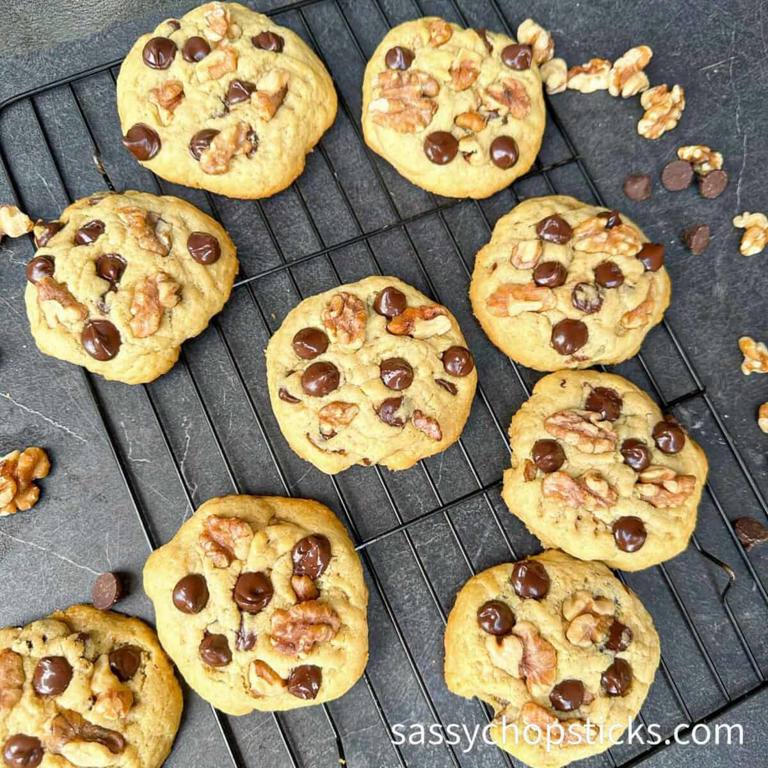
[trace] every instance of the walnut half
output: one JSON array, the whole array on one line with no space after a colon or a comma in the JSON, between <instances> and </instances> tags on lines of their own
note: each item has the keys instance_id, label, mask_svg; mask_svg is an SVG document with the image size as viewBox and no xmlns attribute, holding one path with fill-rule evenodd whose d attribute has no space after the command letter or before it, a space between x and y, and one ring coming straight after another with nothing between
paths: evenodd
<instances>
[{"instance_id":1,"label":"walnut half","mask_svg":"<svg viewBox=\"0 0 768 768\"><path fill-rule=\"evenodd\" d=\"M568 70L567 77L567 88L575 90L584 93L590 93L600 90L606 90L609 85L609 77L611 69L611 62L607 60L599 58L594 58L585 64L572 67Z\"/></svg>"},{"instance_id":2,"label":"walnut half","mask_svg":"<svg viewBox=\"0 0 768 768\"><path fill-rule=\"evenodd\" d=\"M610 421L602 419L601 414L594 411L571 409L554 413L545 420L544 425L547 432L573 446L583 453L594 454L603 453L614 450L617 441L617 437Z\"/></svg>"},{"instance_id":3,"label":"walnut half","mask_svg":"<svg viewBox=\"0 0 768 768\"><path fill-rule=\"evenodd\" d=\"M546 476L542 482L542 493L545 498L550 499L575 509L582 507L590 511L609 508L615 505L618 498L617 492L612 487L598 472L592 471L586 473L580 477L574 478L562 471L556 471Z\"/></svg>"},{"instance_id":4,"label":"walnut half","mask_svg":"<svg viewBox=\"0 0 768 768\"><path fill-rule=\"evenodd\" d=\"M205 554L212 562L215 567L223 568L227 567L236 559L242 561L246 560L253 536L253 531L248 523L238 518L209 515L203 523L202 530L199 536L199 542Z\"/></svg>"},{"instance_id":5,"label":"walnut half","mask_svg":"<svg viewBox=\"0 0 768 768\"><path fill-rule=\"evenodd\" d=\"M169 309L177 305L180 299L178 293L181 287L163 271L151 278L147 278L136 286L130 308L131 318L129 324L133 335L137 338L145 338L153 335L159 329L165 309Z\"/></svg>"},{"instance_id":6,"label":"walnut half","mask_svg":"<svg viewBox=\"0 0 768 768\"><path fill-rule=\"evenodd\" d=\"M374 86L378 91L378 96L369 106L373 122L401 133L414 133L424 128L430 123L437 108L436 98L440 89L438 81L429 75L418 70L401 71L397 70L387 70L378 74L374 81Z\"/></svg>"},{"instance_id":7,"label":"walnut half","mask_svg":"<svg viewBox=\"0 0 768 768\"><path fill-rule=\"evenodd\" d=\"M31 231L34 225L31 219L16 206L8 204L0 205L0 238L7 236L13 238L19 237Z\"/></svg>"},{"instance_id":8,"label":"walnut half","mask_svg":"<svg viewBox=\"0 0 768 768\"><path fill-rule=\"evenodd\" d=\"M539 64L552 59L554 52L554 44L552 36L550 32L542 27L531 18L527 18L517 27L517 38L519 42L530 45L532 49L534 60Z\"/></svg>"},{"instance_id":9,"label":"walnut half","mask_svg":"<svg viewBox=\"0 0 768 768\"><path fill-rule=\"evenodd\" d=\"M8 516L20 511L29 510L37 501L39 497L39 490L33 481L46 477L50 469L50 462L44 451L37 447L30 447L21 452L15 450L4 457L0 462L0 516Z\"/></svg>"},{"instance_id":10,"label":"walnut half","mask_svg":"<svg viewBox=\"0 0 768 768\"><path fill-rule=\"evenodd\" d=\"M274 612L271 619L271 630L273 647L280 652L293 656L310 651L315 644L329 641L336 635L341 624L339 617L330 606L315 600L311 600L296 604L286 611L279 609Z\"/></svg>"},{"instance_id":11,"label":"walnut half","mask_svg":"<svg viewBox=\"0 0 768 768\"><path fill-rule=\"evenodd\" d=\"M608 89L611 96L620 96L628 98L648 89L649 85L648 78L644 71L653 55L652 49L648 46L642 45L629 49L625 54L615 61L610 73Z\"/></svg>"},{"instance_id":12,"label":"walnut half","mask_svg":"<svg viewBox=\"0 0 768 768\"><path fill-rule=\"evenodd\" d=\"M732 222L735 227L746 229L742 237L739 250L742 255L749 256L760 253L768 243L768 217L762 213L757 213L743 212L742 214L735 217Z\"/></svg>"},{"instance_id":13,"label":"walnut half","mask_svg":"<svg viewBox=\"0 0 768 768\"><path fill-rule=\"evenodd\" d=\"M328 329L334 341L349 349L358 349L364 345L366 335L367 312L363 301L356 296L347 292L341 292L332 296L329 305L323 312L322 318L324 326Z\"/></svg>"},{"instance_id":14,"label":"walnut half","mask_svg":"<svg viewBox=\"0 0 768 768\"><path fill-rule=\"evenodd\" d=\"M670 91L665 83L645 91L641 96L641 104L645 112L643 116L638 122L637 131L641 136L650 139L657 139L666 132L675 128L679 121L685 106L685 96L684 89L679 85L674 85Z\"/></svg>"}]
</instances>

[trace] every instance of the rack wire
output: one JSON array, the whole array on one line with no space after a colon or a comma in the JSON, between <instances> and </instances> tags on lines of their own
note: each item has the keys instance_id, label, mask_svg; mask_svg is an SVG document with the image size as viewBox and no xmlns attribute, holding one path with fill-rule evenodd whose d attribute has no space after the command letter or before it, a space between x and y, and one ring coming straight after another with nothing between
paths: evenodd
<instances>
[{"instance_id":1,"label":"rack wire","mask_svg":"<svg viewBox=\"0 0 768 768\"><path fill-rule=\"evenodd\" d=\"M276 226L269 201L250 201L248 210L265 234L277 261L238 275L234 293L246 295L267 337L278 325L258 287L278 278L289 287L294 303L308 294L304 268L330 275L336 285L346 282L345 254L353 250L379 275L393 270L381 253L381 242L392 236L404 245L411 275L433 299L453 307L462 300L442 286L419 237L425 226L448 246L453 268L466 286L471 274L471 257L457 235L463 217L479 222L487 240L495 219L493 203L421 196L407 213L399 203L403 185L380 160L366 149L351 101L340 92L340 116L346 136L361 153L366 179L384 208L384 221L370 227L345 182L345 172L328 136L321 141L306 172L287 192L316 246L306 250L304 238L297 245ZM326 478L365 566L365 570L396 647L426 714L441 726L470 716L485 724L492 713L478 701L469 709L435 689L434 674L424 672L425 660L414 650L412 633L391 595L387 575L375 553L382 544L403 543L439 621L444 624L452 592L429 574L435 568L419 530L440 521L465 570L458 584L476 572L477 549L461 532L466 511L485 515L485 535L493 536L507 559L517 559L536 547L511 520L499 500L500 477L489 477L476 443L466 432L450 454L471 487L449 494L434 461L420 461L416 481L432 501L425 510L412 512L393 483L377 466L365 471L365 484L372 484L395 523L373 532L356 514L356 491L341 477ZM601 761L614 767L635 765L668 746L674 726L686 725L685 734L696 725L720 718L766 689L766 656L749 641L743 599L733 608L730 599L744 589L765 613L768 603L765 586L737 539L725 503L708 482L705 497L736 561L733 568L703 546L695 534L690 552L718 566L704 583L703 602L718 601L740 651L738 680L725 673L711 636L697 619L698 607L672 565L659 565L643 577L618 575L622 580L668 604L695 655L684 663L702 667L711 679L712 695L702 702L679 682L680 662L663 655L660 676L652 693L662 686L665 734L659 744L638 749L613 747ZM93 88L113 90L119 59L23 93L0 104L0 125L14 109L28 109L62 191L70 201L89 192L67 178L65 162L39 105L50 94L69 105L108 189L124 188L129 160L112 157L103 127L97 126L85 95ZM293 27L321 56L342 37L359 70L372 52L368 23L383 30L400 21L384 0L354 4L349 0L300 0L270 11L277 22ZM686 390L666 398L661 378L643 354L637 355L633 372L648 383L664 409L699 408L712 421L756 505L768 517L768 503L709 396L693 361L666 319L659 330L678 361L677 379L691 382ZM267 454L280 493L293 496L300 483L294 461L276 433L273 417L252 390L251 380L223 320L226 309L205 335L215 338ZM561 192L556 176L564 172L598 204L605 203L558 114L548 103L548 118L565 150L565 157L540 163L498 198L512 205L530 185L543 194ZM140 486L114 428L114 404L105 397L96 378L82 370L83 380L132 510L150 551L161 542L143 505ZM185 345L178 363L233 493L246 489L196 369L192 345ZM399 709L368 670L362 680L363 697L388 748L380 765L424 766L420 753L405 749L390 737ZM142 398L189 510L194 509L196 489L187 477L153 385L142 385ZM314 174L328 180L352 231L338 238L321 218L306 191ZM511 413L485 385L482 368L474 419L508 451L504 426ZM298 768L312 762L296 737L290 716L274 714L270 716L283 750L282 763ZM404 18L435 12L466 26L478 26L469 3L447 0L438 5L411 0ZM435 765L513 765L508 755L496 749L486 751L478 761L452 744L442 744ZM210 708L230 763L238 768L250 765L241 748L243 738L232 719ZM335 758L344 763L351 729L339 726L336 702L321 707ZM227 226L243 213L237 202L204 193L193 201ZM531 374L491 350L496 371L503 371L526 398L530 394ZM0 145L0 169L18 203L26 208L25 179L15 172L4 147ZM513 34L511 20L496 0L489 0L493 17L484 24ZM148 192L179 194L173 186L147 173ZM365 745L356 743L352 764L368 765ZM648 704L639 718L646 724Z\"/></svg>"}]
</instances>

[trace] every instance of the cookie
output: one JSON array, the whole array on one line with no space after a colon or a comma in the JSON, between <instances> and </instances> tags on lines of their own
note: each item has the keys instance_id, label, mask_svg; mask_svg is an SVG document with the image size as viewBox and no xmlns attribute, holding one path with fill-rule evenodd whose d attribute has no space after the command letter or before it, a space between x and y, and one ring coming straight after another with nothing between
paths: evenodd
<instances>
[{"instance_id":1,"label":"cookie","mask_svg":"<svg viewBox=\"0 0 768 768\"><path fill-rule=\"evenodd\" d=\"M540 148L545 125L545 110L540 73L530 45L518 44L508 36L482 29L464 29L435 16L404 22L387 33L368 62L363 83L362 125L367 145L393 165L409 181L429 191L446 196L484 198L509 185L531 167Z\"/></svg>"},{"instance_id":2,"label":"cookie","mask_svg":"<svg viewBox=\"0 0 768 768\"><path fill-rule=\"evenodd\" d=\"M697 510L709 466L705 454L673 416L663 414L646 393L620 376L592 371L577 372L563 371L543 377L536 385L531 396L514 416L509 429L512 465L504 474L503 498L511 511L547 546L558 547L579 558L603 561L612 567L630 571L646 568L672 558L685 549L696 524Z\"/></svg>"},{"instance_id":3,"label":"cookie","mask_svg":"<svg viewBox=\"0 0 768 768\"><path fill-rule=\"evenodd\" d=\"M187 202L174 197L129 191L120 194L100 193L71 204L55 222L38 222L34 230L38 250L27 266L26 306L33 337L41 352L81 366L108 379L131 384L149 382L169 370L177 360L182 342L202 332L227 301L238 267L235 246L219 224Z\"/></svg>"},{"instance_id":4,"label":"cookie","mask_svg":"<svg viewBox=\"0 0 768 768\"><path fill-rule=\"evenodd\" d=\"M671 284L663 264L664 245L649 242L641 230L623 214L586 204L568 196L548 196L524 200L496 223L490 242L478 252L469 292L475 315L494 344L513 360L537 370L548 371L622 362L636 354L649 330L660 322L669 303Z\"/></svg>"},{"instance_id":5,"label":"cookie","mask_svg":"<svg viewBox=\"0 0 768 768\"><path fill-rule=\"evenodd\" d=\"M374 276L305 299L289 313L267 346L267 378L272 406L281 430L295 452L326 473L336 473L355 464L381 464L391 469L406 469L423 458L444 450L459 437L469 414L477 380L474 361L456 321L446 308L433 302L417 290L394 277Z\"/></svg>"},{"instance_id":6,"label":"cookie","mask_svg":"<svg viewBox=\"0 0 768 768\"><path fill-rule=\"evenodd\" d=\"M202 697L224 712L241 716L254 710L286 710L327 702L344 694L362 675L368 656L366 608L368 597L360 561L343 526L328 508L313 500L232 495L208 500L183 524L172 540L151 555L144 568L144 586L155 607L158 631L163 645L190 686Z\"/></svg>"},{"instance_id":7,"label":"cookie","mask_svg":"<svg viewBox=\"0 0 768 768\"><path fill-rule=\"evenodd\" d=\"M0 629L0 746L4 765L14 768L33 768L37 766L130 766L134 768L159 768L169 753L181 719L182 695L171 665L152 630L137 619L78 604L22 627Z\"/></svg>"},{"instance_id":8,"label":"cookie","mask_svg":"<svg viewBox=\"0 0 768 768\"><path fill-rule=\"evenodd\" d=\"M237 198L264 198L289 186L304 170L306 156L334 121L338 99L330 76L317 56L296 33L237 3L211 2L194 9L180 18L162 21L153 32L138 38L123 62L117 82L117 104L123 133L123 144L141 164L170 181Z\"/></svg>"},{"instance_id":9,"label":"cookie","mask_svg":"<svg viewBox=\"0 0 768 768\"><path fill-rule=\"evenodd\" d=\"M605 565L595 562L585 563L553 549L518 563L501 564L477 574L464 585L449 616L445 636L445 679L451 692L467 698L477 696L495 709L489 734L498 746L533 768L555 768L604 751L620 738L643 704L660 661L660 642L651 618L636 595L615 578Z\"/></svg>"}]
</instances>

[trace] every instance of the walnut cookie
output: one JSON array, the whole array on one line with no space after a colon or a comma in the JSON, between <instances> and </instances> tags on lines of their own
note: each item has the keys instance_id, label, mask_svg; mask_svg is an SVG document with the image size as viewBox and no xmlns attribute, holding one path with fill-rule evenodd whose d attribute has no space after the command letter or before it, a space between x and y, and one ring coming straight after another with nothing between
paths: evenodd
<instances>
[{"instance_id":1,"label":"walnut cookie","mask_svg":"<svg viewBox=\"0 0 768 768\"><path fill-rule=\"evenodd\" d=\"M476 696L494 707L495 713L490 732L495 744L534 768L554 768L607 750L619 738L643 705L660 660L660 644L652 619L636 595L618 581L603 563L579 561L553 549L524 561L494 566L471 578L459 592L448 620L445 636L445 678L450 691L466 698Z\"/></svg>"},{"instance_id":2,"label":"walnut cookie","mask_svg":"<svg viewBox=\"0 0 768 768\"><path fill-rule=\"evenodd\" d=\"M490 242L478 252L469 292L475 315L494 344L516 361L542 372L620 362L636 355L648 331L660 322L670 301L671 283L663 265L664 245L649 242L641 230L623 214L599 208L566 196L548 196L524 200L496 223Z\"/></svg>"},{"instance_id":3,"label":"walnut cookie","mask_svg":"<svg viewBox=\"0 0 768 768\"><path fill-rule=\"evenodd\" d=\"M367 145L394 166L406 179L429 191L446 196L484 198L504 188L530 168L540 148L545 125L545 109L536 54L528 44L519 44L504 34L483 30L465 29L433 16L403 23L388 32L367 64L363 84L362 124Z\"/></svg>"},{"instance_id":4,"label":"walnut cookie","mask_svg":"<svg viewBox=\"0 0 768 768\"><path fill-rule=\"evenodd\" d=\"M306 157L336 117L337 96L330 76L317 56L298 35L238 3L209 2L176 19L168 19L137 40L125 59L117 81L117 104L126 148L146 167L167 180L237 198L264 198L289 186L303 171Z\"/></svg>"},{"instance_id":5,"label":"walnut cookie","mask_svg":"<svg viewBox=\"0 0 768 768\"><path fill-rule=\"evenodd\" d=\"M311 500L234 495L208 500L183 524L173 539L150 556L144 568L144 588L154 604L160 639L191 688L216 707L230 714L293 709L329 701L343 695L362 675L368 656L366 608L368 595L358 557L344 527L326 506Z\"/></svg>"},{"instance_id":6,"label":"walnut cookie","mask_svg":"<svg viewBox=\"0 0 768 768\"><path fill-rule=\"evenodd\" d=\"M219 224L187 202L174 197L129 191L122 193L100 193L80 200L67 207L56 222L39 221L35 228L36 254L27 267L26 309L39 351L84 367L109 379L133 384L151 381L171 368L178 358L181 343L203 331L213 315L219 312L228 298L238 267L235 245Z\"/></svg>"},{"instance_id":7,"label":"walnut cookie","mask_svg":"<svg viewBox=\"0 0 768 768\"><path fill-rule=\"evenodd\" d=\"M381 464L391 469L407 469L419 460L444 450L458 439L468 417L477 382L474 359L451 312L395 277L373 276L305 299L289 313L267 347L267 376L272 406L283 434L295 452L326 473L336 473L355 464Z\"/></svg>"},{"instance_id":8,"label":"walnut cookie","mask_svg":"<svg viewBox=\"0 0 768 768\"><path fill-rule=\"evenodd\" d=\"M684 551L696 524L697 510L708 468L707 457L673 416L663 414L646 393L620 376L592 371L561 371L541 378L529 399L514 416L509 429L512 467L504 472L503 498L510 510L547 546L556 546L584 560L600 560L612 567L634 572L662 562Z\"/></svg>"},{"instance_id":9,"label":"walnut cookie","mask_svg":"<svg viewBox=\"0 0 768 768\"><path fill-rule=\"evenodd\" d=\"M151 628L136 619L78 604L22 627L0 629L0 746L4 765L32 768L36 766L120 766L126 768L159 768L169 753L179 725L182 708L182 694L171 665Z\"/></svg>"}]
</instances>

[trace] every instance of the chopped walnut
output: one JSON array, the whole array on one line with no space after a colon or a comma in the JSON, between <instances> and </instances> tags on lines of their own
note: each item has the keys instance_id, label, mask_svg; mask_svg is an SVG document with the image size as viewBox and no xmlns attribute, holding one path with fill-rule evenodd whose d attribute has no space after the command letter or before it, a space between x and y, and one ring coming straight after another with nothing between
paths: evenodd
<instances>
[{"instance_id":1,"label":"chopped walnut","mask_svg":"<svg viewBox=\"0 0 768 768\"><path fill-rule=\"evenodd\" d=\"M373 114L373 122L401 133L413 133L424 128L430 123L437 108L436 97L440 87L437 80L425 73L418 70L387 70L378 74L373 85L379 92L378 98L371 102L369 109Z\"/></svg>"},{"instance_id":2,"label":"chopped walnut","mask_svg":"<svg viewBox=\"0 0 768 768\"><path fill-rule=\"evenodd\" d=\"M573 446L583 453L594 454L608 452L614 450L617 440L616 434L610 421L603 419L600 413L593 411L572 409L555 412L545 420L544 425L547 432Z\"/></svg>"},{"instance_id":3,"label":"chopped walnut","mask_svg":"<svg viewBox=\"0 0 768 768\"><path fill-rule=\"evenodd\" d=\"M286 70L275 69L268 72L259 79L256 89L250 98L259 118L267 122L272 119L283 101L287 92L289 79L289 74Z\"/></svg>"},{"instance_id":4,"label":"chopped walnut","mask_svg":"<svg viewBox=\"0 0 768 768\"><path fill-rule=\"evenodd\" d=\"M0 460L0 516L8 516L20 511L26 511L36 504L39 497L39 490L33 481L41 479L48 475L50 468L50 462L44 451L37 447L28 447L22 452L15 450L8 454Z\"/></svg>"},{"instance_id":5,"label":"chopped walnut","mask_svg":"<svg viewBox=\"0 0 768 768\"><path fill-rule=\"evenodd\" d=\"M241 30L238 24L232 20L229 8L219 2L212 2L207 5L204 14L204 19L207 26L205 33L207 38L213 42L218 42L225 38L232 39L238 38L241 34Z\"/></svg>"},{"instance_id":6,"label":"chopped walnut","mask_svg":"<svg viewBox=\"0 0 768 768\"><path fill-rule=\"evenodd\" d=\"M549 735L554 729L555 735L551 737L551 743L561 747L565 747L587 743L592 744L597 733L598 726L591 722L573 718L562 721L542 706L533 701L527 701L520 709L519 718L525 727L530 726L537 728L542 734Z\"/></svg>"},{"instance_id":7,"label":"chopped walnut","mask_svg":"<svg viewBox=\"0 0 768 768\"><path fill-rule=\"evenodd\" d=\"M151 336L158 331L162 320L164 311L177 305L180 299L178 293L181 287L169 276L165 272L160 272L154 276L145 279L136 286L130 308L131 317L129 325L135 338L145 338Z\"/></svg>"},{"instance_id":8,"label":"chopped walnut","mask_svg":"<svg viewBox=\"0 0 768 768\"><path fill-rule=\"evenodd\" d=\"M123 752L126 745L124 737L118 732L89 722L80 714L72 710L62 709L51 719L44 745L53 753L61 755L70 763L77 766L108 766L114 764L114 756Z\"/></svg>"},{"instance_id":9,"label":"chopped walnut","mask_svg":"<svg viewBox=\"0 0 768 768\"><path fill-rule=\"evenodd\" d=\"M364 302L353 294L341 291L332 297L328 306L323 312L323 324L329 331L334 341L351 349L357 349L363 346L366 336L367 311Z\"/></svg>"},{"instance_id":10,"label":"chopped walnut","mask_svg":"<svg viewBox=\"0 0 768 768\"><path fill-rule=\"evenodd\" d=\"M488 86L484 92L483 102L481 108L488 112L495 112L502 117L508 115L516 119L524 119L530 111L531 107L530 99L522 83L517 80L514 76L508 75Z\"/></svg>"},{"instance_id":11,"label":"chopped walnut","mask_svg":"<svg viewBox=\"0 0 768 768\"><path fill-rule=\"evenodd\" d=\"M298 603L316 599L319 595L319 591L314 582L309 576L303 575L298 575L294 574L291 578L291 586L297 598Z\"/></svg>"},{"instance_id":12,"label":"chopped walnut","mask_svg":"<svg viewBox=\"0 0 768 768\"><path fill-rule=\"evenodd\" d=\"M238 53L236 49L228 45L221 45L204 58L196 67L197 80L201 83L218 80L228 74L236 71L238 64Z\"/></svg>"},{"instance_id":13,"label":"chopped walnut","mask_svg":"<svg viewBox=\"0 0 768 768\"><path fill-rule=\"evenodd\" d=\"M77 301L64 284L59 282L48 276L44 276L36 281L38 302L46 320L47 325L51 328L55 328L58 324L72 324L86 319L88 311L84 305Z\"/></svg>"},{"instance_id":14,"label":"chopped walnut","mask_svg":"<svg viewBox=\"0 0 768 768\"><path fill-rule=\"evenodd\" d=\"M473 132L478 133L483 130L486 124L486 117L476 111L469 111L458 114L454 121L457 126Z\"/></svg>"},{"instance_id":15,"label":"chopped walnut","mask_svg":"<svg viewBox=\"0 0 768 768\"><path fill-rule=\"evenodd\" d=\"M612 599L604 597L596 597L587 590L577 590L564 600L562 606L562 612L563 616L567 621L571 621L578 616L584 613L591 613L601 616L613 616L615 612L615 604Z\"/></svg>"},{"instance_id":16,"label":"chopped walnut","mask_svg":"<svg viewBox=\"0 0 768 768\"><path fill-rule=\"evenodd\" d=\"M553 309L556 305L556 298L554 292L550 288L529 283L524 284L516 283L502 283L486 300L486 305L488 310L492 315L502 317L513 317L526 312L541 312Z\"/></svg>"},{"instance_id":17,"label":"chopped walnut","mask_svg":"<svg viewBox=\"0 0 768 768\"><path fill-rule=\"evenodd\" d=\"M544 29L531 18L527 18L517 27L517 38L519 42L530 45L532 49L534 60L539 64L552 59L554 52L554 42L550 32Z\"/></svg>"},{"instance_id":18,"label":"chopped walnut","mask_svg":"<svg viewBox=\"0 0 768 768\"><path fill-rule=\"evenodd\" d=\"M678 475L670 467L651 465L639 473L639 481L635 486L640 498L649 503L656 508L676 507L684 503L692 494L696 485L696 478L691 475Z\"/></svg>"},{"instance_id":19,"label":"chopped walnut","mask_svg":"<svg viewBox=\"0 0 768 768\"><path fill-rule=\"evenodd\" d=\"M183 83L178 80L168 80L156 88L150 89L148 96L149 102L155 106L158 119L161 124L168 125L172 121L174 111L181 103L184 97Z\"/></svg>"},{"instance_id":20,"label":"chopped walnut","mask_svg":"<svg viewBox=\"0 0 768 768\"><path fill-rule=\"evenodd\" d=\"M642 302L632 309L623 314L621 320L621 326L628 329L639 328L649 323L655 306L654 295L654 283L650 282L646 296Z\"/></svg>"},{"instance_id":21,"label":"chopped walnut","mask_svg":"<svg viewBox=\"0 0 768 768\"><path fill-rule=\"evenodd\" d=\"M446 21L438 18L431 20L428 25L429 37L429 44L434 47L439 47L448 41L452 36L452 28Z\"/></svg>"},{"instance_id":22,"label":"chopped walnut","mask_svg":"<svg viewBox=\"0 0 768 768\"><path fill-rule=\"evenodd\" d=\"M110 669L109 658L103 653L95 662L90 685L93 696L93 711L105 718L112 720L122 719L127 716L133 704L133 695L130 689L121 682Z\"/></svg>"},{"instance_id":23,"label":"chopped walnut","mask_svg":"<svg viewBox=\"0 0 768 768\"><path fill-rule=\"evenodd\" d=\"M319 429L322 436L328 438L335 436L339 430L348 426L358 414L359 408L357 404L338 401L333 401L322 407L318 413L319 421Z\"/></svg>"},{"instance_id":24,"label":"chopped walnut","mask_svg":"<svg viewBox=\"0 0 768 768\"><path fill-rule=\"evenodd\" d=\"M603 477L597 471L591 471L578 478L574 478L562 471L556 471L546 476L542 482L542 493L545 498L554 500L567 506L576 509L583 507L590 511L609 508L615 505L618 498L617 493Z\"/></svg>"},{"instance_id":25,"label":"chopped walnut","mask_svg":"<svg viewBox=\"0 0 768 768\"><path fill-rule=\"evenodd\" d=\"M34 225L31 219L16 206L8 204L4 204L0 206L0 240L4 235L13 238L19 237L29 232L33 229Z\"/></svg>"},{"instance_id":26,"label":"chopped walnut","mask_svg":"<svg viewBox=\"0 0 768 768\"><path fill-rule=\"evenodd\" d=\"M565 60L561 58L554 58L541 64L540 69L541 77L547 93L551 95L558 93L565 92L568 78L568 69Z\"/></svg>"},{"instance_id":27,"label":"chopped walnut","mask_svg":"<svg viewBox=\"0 0 768 768\"><path fill-rule=\"evenodd\" d=\"M641 236L636 228L623 222L611 227L607 227L607 219L603 217L593 216L582 222L573 229L572 244L575 250L590 253L605 253L616 256L621 255L631 256L639 252L642 246Z\"/></svg>"},{"instance_id":28,"label":"chopped walnut","mask_svg":"<svg viewBox=\"0 0 768 768\"><path fill-rule=\"evenodd\" d=\"M423 305L416 307L408 307L401 313L390 319L387 323L387 329L390 334L402 336L406 335L419 339L425 339L443 334L449 331L451 327L451 323L444 306L435 304L433 305Z\"/></svg>"},{"instance_id":29,"label":"chopped walnut","mask_svg":"<svg viewBox=\"0 0 768 768\"><path fill-rule=\"evenodd\" d=\"M117 209L118 216L129 232L137 241L140 248L164 256L169 253L172 241L170 225L157 214L137 206L124 206Z\"/></svg>"},{"instance_id":30,"label":"chopped walnut","mask_svg":"<svg viewBox=\"0 0 768 768\"><path fill-rule=\"evenodd\" d=\"M13 708L20 700L22 696L25 679L22 656L7 648L0 652L0 712L7 711Z\"/></svg>"},{"instance_id":31,"label":"chopped walnut","mask_svg":"<svg viewBox=\"0 0 768 768\"><path fill-rule=\"evenodd\" d=\"M554 683L557 664L557 653L554 647L540 635L539 631L535 625L526 621L520 621L512 628L512 633L521 640L523 648L523 655L519 667L521 676L524 677L529 693L536 687L550 688Z\"/></svg>"},{"instance_id":32,"label":"chopped walnut","mask_svg":"<svg viewBox=\"0 0 768 768\"><path fill-rule=\"evenodd\" d=\"M536 266L542 254L543 248L540 239L516 242L512 249L509 262L515 267L519 269L531 269Z\"/></svg>"},{"instance_id":33,"label":"chopped walnut","mask_svg":"<svg viewBox=\"0 0 768 768\"><path fill-rule=\"evenodd\" d=\"M471 165L481 165L485 164L482 148L476 136L471 134L466 135L459 139L458 148L462 155L464 160Z\"/></svg>"},{"instance_id":34,"label":"chopped walnut","mask_svg":"<svg viewBox=\"0 0 768 768\"><path fill-rule=\"evenodd\" d=\"M595 597L586 590L577 590L564 600L562 608L563 618L570 623L565 634L570 643L579 647L588 647L594 644L601 644L607 639L610 628L614 620L615 604L613 600L603 597Z\"/></svg>"},{"instance_id":35,"label":"chopped walnut","mask_svg":"<svg viewBox=\"0 0 768 768\"><path fill-rule=\"evenodd\" d=\"M234 156L240 154L250 155L254 148L252 132L250 126L246 123L242 121L227 126L214 136L209 145L200 155L200 168L205 173L214 175L225 173L229 170L231 161Z\"/></svg>"},{"instance_id":36,"label":"chopped walnut","mask_svg":"<svg viewBox=\"0 0 768 768\"><path fill-rule=\"evenodd\" d=\"M204 553L212 562L215 567L222 568L228 567L235 559L242 561L246 560L253 536L253 531L248 523L238 518L210 515L204 520L199 538L199 543Z\"/></svg>"},{"instance_id":37,"label":"chopped walnut","mask_svg":"<svg viewBox=\"0 0 768 768\"><path fill-rule=\"evenodd\" d=\"M456 91L463 91L471 87L479 75L480 71L479 61L480 57L476 54L466 51L462 51L458 61L454 63L450 70L452 87Z\"/></svg>"},{"instance_id":38,"label":"chopped walnut","mask_svg":"<svg viewBox=\"0 0 768 768\"><path fill-rule=\"evenodd\" d=\"M704 145L686 145L678 148L677 153L679 159L691 163L696 173L700 175L705 175L714 170L718 170L722 169L723 161L723 157L721 153L713 150L709 147Z\"/></svg>"},{"instance_id":39,"label":"chopped walnut","mask_svg":"<svg viewBox=\"0 0 768 768\"><path fill-rule=\"evenodd\" d=\"M643 116L638 123L637 130L640 135L649 139L657 139L666 132L675 128L679 121L685 106L685 96L684 89L679 85L674 85L671 91L663 84L649 89L641 94L641 104L645 112Z\"/></svg>"},{"instance_id":40,"label":"chopped walnut","mask_svg":"<svg viewBox=\"0 0 768 768\"><path fill-rule=\"evenodd\" d=\"M625 54L615 61L610 73L608 90L611 96L620 96L628 98L648 89L649 85L648 77L643 71L650 61L653 54L652 50L649 46L641 45L629 49Z\"/></svg>"},{"instance_id":41,"label":"chopped walnut","mask_svg":"<svg viewBox=\"0 0 768 768\"><path fill-rule=\"evenodd\" d=\"M256 659L251 662L248 672L249 690L250 694L257 697L272 696L282 693L286 685L286 681L282 678L267 664L263 660Z\"/></svg>"},{"instance_id":42,"label":"chopped walnut","mask_svg":"<svg viewBox=\"0 0 768 768\"><path fill-rule=\"evenodd\" d=\"M531 482L536 478L537 474L537 468L533 461L526 459L524 465L523 474L525 482Z\"/></svg>"},{"instance_id":43,"label":"chopped walnut","mask_svg":"<svg viewBox=\"0 0 768 768\"><path fill-rule=\"evenodd\" d=\"M412 412L411 420L414 426L431 439L438 441L442 440L442 432L438 421L432 417L424 414L421 410L417 409Z\"/></svg>"},{"instance_id":44,"label":"chopped walnut","mask_svg":"<svg viewBox=\"0 0 768 768\"><path fill-rule=\"evenodd\" d=\"M567 77L567 88L579 91L583 93L590 93L600 90L604 90L608 88L609 84L609 77L611 69L611 62L607 60L599 58L594 58L585 64L572 67L568 70Z\"/></svg>"},{"instance_id":45,"label":"chopped walnut","mask_svg":"<svg viewBox=\"0 0 768 768\"><path fill-rule=\"evenodd\" d=\"M329 641L336 635L341 624L339 617L330 606L318 601L300 602L286 610L279 609L274 611L271 620L272 645L280 652L293 656L310 651L315 644Z\"/></svg>"},{"instance_id":46,"label":"chopped walnut","mask_svg":"<svg viewBox=\"0 0 768 768\"><path fill-rule=\"evenodd\" d=\"M485 645L492 665L502 670L518 680L521 676L520 667L523 657L523 645L521 639L513 635L508 635L501 637L489 635L485 637Z\"/></svg>"},{"instance_id":47,"label":"chopped walnut","mask_svg":"<svg viewBox=\"0 0 768 768\"><path fill-rule=\"evenodd\" d=\"M764 433L768 433L768 402L767 402L760 405L758 411L758 426Z\"/></svg>"},{"instance_id":48,"label":"chopped walnut","mask_svg":"<svg viewBox=\"0 0 768 768\"><path fill-rule=\"evenodd\" d=\"M733 218L733 225L738 228L743 228L745 231L742 237L739 250L742 255L749 256L759 253L765 248L768 243L768 217L762 213L755 213L745 212Z\"/></svg>"}]
</instances>

